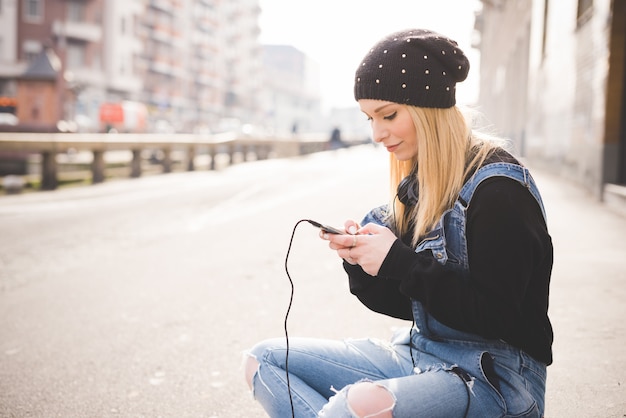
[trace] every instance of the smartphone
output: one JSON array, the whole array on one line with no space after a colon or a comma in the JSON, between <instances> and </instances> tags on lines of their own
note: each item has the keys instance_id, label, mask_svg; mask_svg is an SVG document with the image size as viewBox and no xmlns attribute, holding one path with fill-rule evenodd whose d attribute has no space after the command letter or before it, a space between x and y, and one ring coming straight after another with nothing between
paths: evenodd
<instances>
[{"instance_id":1,"label":"smartphone","mask_svg":"<svg viewBox=\"0 0 626 418\"><path fill-rule=\"evenodd\" d=\"M333 234L337 234L342 235L340 234L345 234L345 232L336 228L322 224L312 220L307 220L309 223L316 227L320 228L322 231Z\"/></svg>"}]
</instances>

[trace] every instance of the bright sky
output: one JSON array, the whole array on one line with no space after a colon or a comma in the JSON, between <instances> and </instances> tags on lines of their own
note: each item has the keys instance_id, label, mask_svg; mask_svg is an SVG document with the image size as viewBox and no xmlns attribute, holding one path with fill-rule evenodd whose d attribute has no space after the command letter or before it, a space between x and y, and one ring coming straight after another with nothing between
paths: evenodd
<instances>
[{"instance_id":1,"label":"bright sky","mask_svg":"<svg viewBox=\"0 0 626 418\"><path fill-rule=\"evenodd\" d=\"M354 71L364 55L380 38L394 31L410 28L424 28L439 32L457 41L468 57L472 66L467 80L457 85L457 101L461 104L468 104L476 100L478 89L479 54L471 45L475 10L481 6L479 0L325 0L307 1L285 0L259 0L262 10L260 20L261 30L260 41L264 44L291 44L319 64L322 102L323 108L354 106L352 87Z\"/></svg>"}]
</instances>

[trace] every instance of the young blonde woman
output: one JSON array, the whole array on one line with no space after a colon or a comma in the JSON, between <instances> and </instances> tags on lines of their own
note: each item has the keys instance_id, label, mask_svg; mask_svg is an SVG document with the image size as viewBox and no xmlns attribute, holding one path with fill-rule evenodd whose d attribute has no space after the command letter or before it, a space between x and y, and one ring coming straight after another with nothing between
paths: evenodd
<instances>
[{"instance_id":1,"label":"young blonde woman","mask_svg":"<svg viewBox=\"0 0 626 418\"><path fill-rule=\"evenodd\" d=\"M455 104L455 85L466 78L470 63L454 41L431 31L418 29L393 33L376 44L361 62L355 74L355 97L371 124L374 141L389 151L391 192L389 204L373 209L361 222L345 221L346 235L320 233L343 261L352 292L367 308L385 315L414 321L414 326L387 342L370 339L336 341L296 338L289 340L288 386L285 371L286 345L285 338L262 341L251 350L247 360L246 377L256 397L271 417L326 417L542 417L544 409L546 366L552 363L552 329L547 313L553 250L541 198L529 171L495 141L474 132Z\"/></svg>"}]
</instances>

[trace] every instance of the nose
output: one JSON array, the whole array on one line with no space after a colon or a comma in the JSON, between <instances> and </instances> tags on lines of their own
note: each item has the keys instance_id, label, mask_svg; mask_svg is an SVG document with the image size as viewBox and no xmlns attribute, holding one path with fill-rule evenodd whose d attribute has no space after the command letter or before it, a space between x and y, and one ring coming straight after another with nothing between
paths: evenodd
<instances>
[{"instance_id":1,"label":"nose","mask_svg":"<svg viewBox=\"0 0 626 418\"><path fill-rule=\"evenodd\" d=\"M383 126L382 125L382 124L375 121L372 121L371 126L372 131L373 139L374 142L378 143L382 142L385 138L387 138L389 134L387 128Z\"/></svg>"}]
</instances>

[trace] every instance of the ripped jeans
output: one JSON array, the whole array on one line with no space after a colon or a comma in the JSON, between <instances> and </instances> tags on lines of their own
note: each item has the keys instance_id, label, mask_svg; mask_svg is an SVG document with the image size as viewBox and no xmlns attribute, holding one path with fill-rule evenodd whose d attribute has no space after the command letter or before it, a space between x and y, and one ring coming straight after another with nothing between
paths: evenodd
<instances>
[{"instance_id":1,"label":"ripped jeans","mask_svg":"<svg viewBox=\"0 0 626 418\"><path fill-rule=\"evenodd\" d=\"M352 384L362 381L370 381L387 389L395 400L390 409L395 417L482 417L541 417L544 409L546 367L520 351L503 342L457 341L433 339L424 336L414 329L411 333L407 329L399 331L391 342L369 339L362 339L338 341L304 338L290 338L288 364L290 387L295 417L317 417L348 418L357 417L347 400L347 394ZM260 342L248 353L259 362L259 368L253 378L253 395L271 417L290 417L292 412L285 371L285 338L277 338Z\"/></svg>"}]
</instances>

